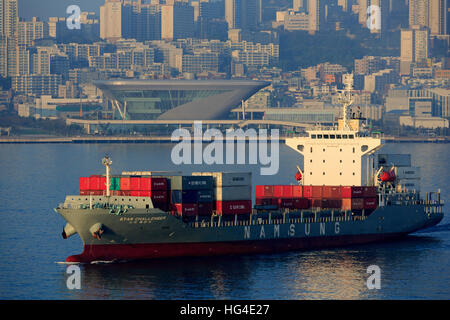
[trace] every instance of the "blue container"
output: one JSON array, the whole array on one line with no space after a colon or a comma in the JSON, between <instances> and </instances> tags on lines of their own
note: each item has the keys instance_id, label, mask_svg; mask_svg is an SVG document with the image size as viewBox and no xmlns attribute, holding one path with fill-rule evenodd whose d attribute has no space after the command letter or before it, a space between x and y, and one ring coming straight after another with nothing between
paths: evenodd
<instances>
[{"instance_id":1,"label":"blue container","mask_svg":"<svg viewBox=\"0 0 450 320\"><path fill-rule=\"evenodd\" d=\"M198 201L198 195L196 190L172 190L172 203L197 203Z\"/></svg>"},{"instance_id":2,"label":"blue container","mask_svg":"<svg viewBox=\"0 0 450 320\"><path fill-rule=\"evenodd\" d=\"M197 193L197 201L201 203L206 202L213 202L214 198L214 194L213 190L199 190Z\"/></svg>"}]
</instances>

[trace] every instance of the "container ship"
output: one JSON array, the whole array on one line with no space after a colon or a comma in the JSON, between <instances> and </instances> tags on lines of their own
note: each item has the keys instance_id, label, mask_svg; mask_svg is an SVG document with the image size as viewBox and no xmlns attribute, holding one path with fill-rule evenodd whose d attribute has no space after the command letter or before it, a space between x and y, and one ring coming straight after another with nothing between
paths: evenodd
<instances>
[{"instance_id":1,"label":"container ship","mask_svg":"<svg viewBox=\"0 0 450 320\"><path fill-rule=\"evenodd\" d=\"M383 141L381 137L371 135L367 132L364 119L351 108L353 75L344 75L345 88L339 92L344 114L336 127L316 128L307 131L305 135L286 139L286 145L303 155L303 171L298 164L293 183L284 185L257 185L253 189L251 172L196 172L189 175L166 172L122 172L119 176L109 173L112 162L107 156L102 160L107 174L80 178L80 191L78 195L70 195L55 209L67 222L62 233L64 239L78 233L83 242L84 249L81 254L69 256L66 263L90 263L94 261L116 261L175 257L262 253L328 248L396 239L416 231L438 224L443 219L443 203L440 198L440 192L427 192L421 198L420 185L420 168L412 166L410 154L382 154Z\"/></svg>"}]
</instances>

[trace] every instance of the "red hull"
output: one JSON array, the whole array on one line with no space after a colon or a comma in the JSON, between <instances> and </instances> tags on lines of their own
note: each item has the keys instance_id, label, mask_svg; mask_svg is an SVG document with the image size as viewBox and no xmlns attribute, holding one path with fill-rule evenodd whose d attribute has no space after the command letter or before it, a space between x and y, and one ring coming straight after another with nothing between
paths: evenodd
<instances>
[{"instance_id":1,"label":"red hull","mask_svg":"<svg viewBox=\"0 0 450 320\"><path fill-rule=\"evenodd\" d=\"M205 256L239 254L268 253L311 249L315 249L353 245L393 239L405 235L403 234L386 234L382 235L337 236L331 237L319 237L307 238L247 241L198 243L132 244L98 245L85 245L83 254L70 256L66 260L66 262L74 262L87 263L95 261L130 260L164 258L190 256Z\"/></svg>"}]
</instances>

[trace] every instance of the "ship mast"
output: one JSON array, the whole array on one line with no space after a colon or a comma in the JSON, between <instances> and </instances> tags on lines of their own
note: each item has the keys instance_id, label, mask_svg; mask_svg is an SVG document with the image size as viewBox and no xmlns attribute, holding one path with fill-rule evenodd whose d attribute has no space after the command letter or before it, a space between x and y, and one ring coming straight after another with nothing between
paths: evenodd
<instances>
[{"instance_id":1,"label":"ship mast","mask_svg":"<svg viewBox=\"0 0 450 320\"><path fill-rule=\"evenodd\" d=\"M111 159L107 156L106 156L102 159L102 163L106 168L106 196L109 197L110 195L110 184L111 186L110 179L110 167L112 163Z\"/></svg>"},{"instance_id":2,"label":"ship mast","mask_svg":"<svg viewBox=\"0 0 450 320\"><path fill-rule=\"evenodd\" d=\"M349 121L348 110L349 106L353 104L353 74L344 74L343 77L344 89L339 91L339 101L343 106L343 130L349 131L351 129L349 125Z\"/></svg>"}]
</instances>

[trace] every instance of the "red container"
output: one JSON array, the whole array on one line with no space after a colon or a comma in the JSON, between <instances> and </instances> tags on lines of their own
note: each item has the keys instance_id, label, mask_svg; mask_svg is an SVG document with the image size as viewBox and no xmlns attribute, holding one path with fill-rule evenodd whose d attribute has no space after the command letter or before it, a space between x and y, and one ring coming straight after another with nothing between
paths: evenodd
<instances>
[{"instance_id":1,"label":"red container","mask_svg":"<svg viewBox=\"0 0 450 320\"><path fill-rule=\"evenodd\" d=\"M342 198L361 198L363 195L363 187L357 186L359 187L353 186L345 186L347 187L342 187Z\"/></svg>"},{"instance_id":2,"label":"red container","mask_svg":"<svg viewBox=\"0 0 450 320\"><path fill-rule=\"evenodd\" d=\"M141 196L140 191L136 190L131 190L130 192L129 190L129 195L135 197L139 197Z\"/></svg>"},{"instance_id":3,"label":"red container","mask_svg":"<svg viewBox=\"0 0 450 320\"><path fill-rule=\"evenodd\" d=\"M323 199L322 202L322 208L335 209L341 208L342 206L342 200L340 199Z\"/></svg>"},{"instance_id":4,"label":"red container","mask_svg":"<svg viewBox=\"0 0 450 320\"><path fill-rule=\"evenodd\" d=\"M274 186L273 187L273 196L277 198L292 198L293 196L293 187L295 186L287 185L276 185Z\"/></svg>"},{"instance_id":5,"label":"red container","mask_svg":"<svg viewBox=\"0 0 450 320\"><path fill-rule=\"evenodd\" d=\"M175 204L175 209L178 214L178 215L187 216L194 216L198 215L198 205L196 204Z\"/></svg>"},{"instance_id":6,"label":"red container","mask_svg":"<svg viewBox=\"0 0 450 320\"><path fill-rule=\"evenodd\" d=\"M89 196L87 195L98 196L105 195L105 192L107 191L99 190L80 190L80 195L82 195Z\"/></svg>"},{"instance_id":7,"label":"red container","mask_svg":"<svg viewBox=\"0 0 450 320\"><path fill-rule=\"evenodd\" d=\"M303 197L306 198L312 198L313 196L312 197L313 189L312 191L313 187L311 186L303 186L302 189L303 193Z\"/></svg>"},{"instance_id":8,"label":"red container","mask_svg":"<svg viewBox=\"0 0 450 320\"><path fill-rule=\"evenodd\" d=\"M301 198L303 197L302 186L296 185L298 186L293 186L293 190L292 188L293 194L293 198Z\"/></svg>"},{"instance_id":9,"label":"red container","mask_svg":"<svg viewBox=\"0 0 450 320\"><path fill-rule=\"evenodd\" d=\"M256 185L255 188L255 196L259 198L268 197L273 197L274 187L275 186L269 185Z\"/></svg>"},{"instance_id":10,"label":"red container","mask_svg":"<svg viewBox=\"0 0 450 320\"><path fill-rule=\"evenodd\" d=\"M364 198L364 209L376 209L378 205L377 202L377 198Z\"/></svg>"},{"instance_id":11,"label":"red container","mask_svg":"<svg viewBox=\"0 0 450 320\"><path fill-rule=\"evenodd\" d=\"M101 176L97 175L92 175L94 176L89 177L89 190L106 190L106 177Z\"/></svg>"},{"instance_id":12,"label":"red container","mask_svg":"<svg viewBox=\"0 0 450 320\"><path fill-rule=\"evenodd\" d=\"M290 198L291 199L285 198L281 198L283 199L278 199L278 206L281 208L291 209L295 209L295 206L294 199Z\"/></svg>"},{"instance_id":13,"label":"red container","mask_svg":"<svg viewBox=\"0 0 450 320\"><path fill-rule=\"evenodd\" d=\"M153 202L168 202L168 195L167 191L158 190L154 190L152 191L141 191L141 193L150 194L147 196L150 196Z\"/></svg>"},{"instance_id":14,"label":"red container","mask_svg":"<svg viewBox=\"0 0 450 320\"><path fill-rule=\"evenodd\" d=\"M80 191L83 190L90 190L90 178L88 177L80 177Z\"/></svg>"},{"instance_id":15,"label":"red container","mask_svg":"<svg viewBox=\"0 0 450 320\"><path fill-rule=\"evenodd\" d=\"M120 185L121 183L120 189L123 191L130 191L131 189L131 178L129 177L121 177L120 180Z\"/></svg>"},{"instance_id":16,"label":"red container","mask_svg":"<svg viewBox=\"0 0 450 320\"><path fill-rule=\"evenodd\" d=\"M198 215L205 216L209 216L212 214L213 208L213 203L211 202L201 202L203 203L198 203Z\"/></svg>"},{"instance_id":17,"label":"red container","mask_svg":"<svg viewBox=\"0 0 450 320\"><path fill-rule=\"evenodd\" d=\"M345 210L362 210L364 207L364 199L362 198L352 198L348 199L342 199L342 209Z\"/></svg>"},{"instance_id":18,"label":"red container","mask_svg":"<svg viewBox=\"0 0 450 320\"><path fill-rule=\"evenodd\" d=\"M153 177L143 177L145 178L141 178L141 190L147 191L154 190L167 190L168 188L167 178Z\"/></svg>"},{"instance_id":19,"label":"red container","mask_svg":"<svg viewBox=\"0 0 450 320\"><path fill-rule=\"evenodd\" d=\"M294 198L294 207L297 209L306 209L310 208L310 200L306 198Z\"/></svg>"},{"instance_id":20,"label":"red container","mask_svg":"<svg viewBox=\"0 0 450 320\"><path fill-rule=\"evenodd\" d=\"M373 198L377 196L377 189L376 187L366 186L364 187L363 188L363 197L368 198Z\"/></svg>"},{"instance_id":21,"label":"red container","mask_svg":"<svg viewBox=\"0 0 450 320\"><path fill-rule=\"evenodd\" d=\"M309 200L311 201L311 207L316 208L322 208L322 198L313 198Z\"/></svg>"},{"instance_id":22,"label":"red container","mask_svg":"<svg viewBox=\"0 0 450 320\"><path fill-rule=\"evenodd\" d=\"M323 193L322 197L325 199L341 199L342 197L342 191L340 186L323 186Z\"/></svg>"},{"instance_id":23,"label":"red container","mask_svg":"<svg viewBox=\"0 0 450 320\"><path fill-rule=\"evenodd\" d=\"M133 191L138 191L142 190L141 187L141 178L139 177L131 177L130 180L130 190Z\"/></svg>"},{"instance_id":24,"label":"red container","mask_svg":"<svg viewBox=\"0 0 450 320\"><path fill-rule=\"evenodd\" d=\"M243 200L241 201L216 201L216 208L217 214L222 215L246 214L251 214L251 200Z\"/></svg>"},{"instance_id":25,"label":"red container","mask_svg":"<svg viewBox=\"0 0 450 320\"><path fill-rule=\"evenodd\" d=\"M316 198L316 199L324 197L323 196L323 186L312 186L312 198Z\"/></svg>"},{"instance_id":26,"label":"red container","mask_svg":"<svg viewBox=\"0 0 450 320\"><path fill-rule=\"evenodd\" d=\"M258 205L266 206L271 205L272 205L273 201L273 199L271 198L256 198L255 200L255 204Z\"/></svg>"}]
</instances>

